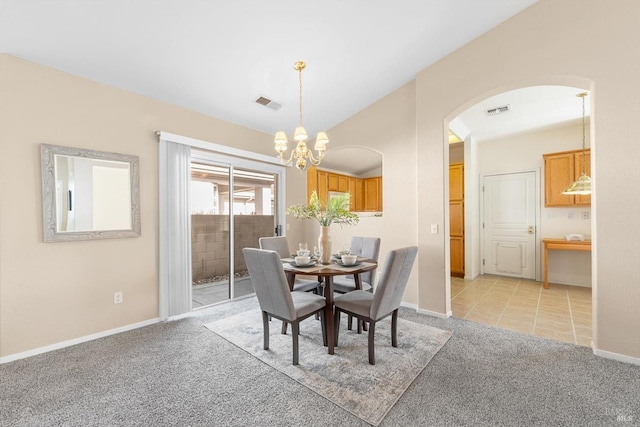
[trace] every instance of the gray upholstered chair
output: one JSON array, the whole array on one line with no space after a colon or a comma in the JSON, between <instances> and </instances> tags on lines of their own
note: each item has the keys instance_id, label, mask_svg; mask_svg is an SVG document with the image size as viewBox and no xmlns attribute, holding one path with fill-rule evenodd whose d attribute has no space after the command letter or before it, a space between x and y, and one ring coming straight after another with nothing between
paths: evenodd
<instances>
[{"instance_id":1,"label":"gray upholstered chair","mask_svg":"<svg viewBox=\"0 0 640 427\"><path fill-rule=\"evenodd\" d=\"M291 257L291 253L289 249L287 238L283 236L277 236L275 237L263 237L259 238L259 243L260 249L271 250L277 252L281 259ZM300 291L304 292L311 291L319 295L320 284L318 280L309 280L296 278L293 288L293 291Z\"/></svg>"},{"instance_id":2,"label":"gray upholstered chair","mask_svg":"<svg viewBox=\"0 0 640 427\"><path fill-rule=\"evenodd\" d=\"M353 236L350 245L350 249L353 254L378 262L381 239L372 237L365 237ZM337 276L333 278L333 291L339 293L345 293L357 290L353 274L344 276ZM361 289L366 291L373 292L373 286L376 270L371 270L360 274ZM352 330L352 316L349 316L348 323L348 329ZM358 334L361 330L362 326L359 322L358 327Z\"/></svg>"},{"instance_id":3,"label":"gray upholstered chair","mask_svg":"<svg viewBox=\"0 0 640 427\"><path fill-rule=\"evenodd\" d=\"M352 254L373 260L377 262L379 255L381 238L361 237L354 236L351 240L350 250ZM333 291L339 293L347 293L356 290L355 281L353 275L337 276L333 278ZM376 269L363 273L359 274L362 286L362 290L372 292Z\"/></svg>"},{"instance_id":4,"label":"gray upholstered chair","mask_svg":"<svg viewBox=\"0 0 640 427\"><path fill-rule=\"evenodd\" d=\"M269 316L273 317L291 324L293 347L293 365L297 365L299 358L298 338L299 332L299 322L317 313L320 315L323 340L326 343L326 326L324 316L324 312L326 304L324 297L309 292L290 292L279 254L273 251L250 248L244 248L243 253L262 313L264 333L264 350L269 349Z\"/></svg>"},{"instance_id":5,"label":"gray upholstered chair","mask_svg":"<svg viewBox=\"0 0 640 427\"><path fill-rule=\"evenodd\" d=\"M369 324L368 341L368 355L370 364L375 365L374 340L376 322L391 315L391 339L393 347L397 347L397 316L403 294L417 254L417 246L393 250L387 256L380 279L374 293L361 290L354 291L335 297L334 302L335 313L334 317L335 337L335 345L338 345L340 317L341 312L351 315Z\"/></svg>"}]
</instances>

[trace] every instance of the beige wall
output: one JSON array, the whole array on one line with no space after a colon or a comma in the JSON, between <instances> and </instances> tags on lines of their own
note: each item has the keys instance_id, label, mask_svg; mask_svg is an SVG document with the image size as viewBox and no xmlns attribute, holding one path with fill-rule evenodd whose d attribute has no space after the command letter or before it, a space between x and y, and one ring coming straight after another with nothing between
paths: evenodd
<instances>
[{"instance_id":1,"label":"beige wall","mask_svg":"<svg viewBox=\"0 0 640 427\"><path fill-rule=\"evenodd\" d=\"M382 265L389 250L415 244L415 232L417 224L416 209L416 167L414 155L415 151L415 83L411 82L329 131L331 142L330 150L345 146L358 146L367 147L381 153L383 157L383 215L379 217L363 217L358 225L348 226L332 225L331 231L333 248L340 248L349 243L352 236L381 237L380 264ZM404 301L409 304L417 304L418 277L415 267L404 296ZM314 221L305 221L306 239L311 244L319 236L319 225Z\"/></svg>"},{"instance_id":2,"label":"beige wall","mask_svg":"<svg viewBox=\"0 0 640 427\"><path fill-rule=\"evenodd\" d=\"M640 56L636 53L640 40L640 1L556 1L542 0L503 24L419 73L416 80L417 130L418 185L446 181L444 170L448 161L445 146L446 122L480 100L506 90L538 84L559 84L591 90L593 171L594 189L592 216L594 239L593 266L595 299L594 344L598 350L640 359L640 272L635 265L640 253L640 240L629 237L640 235L640 223L634 219L640 209L640 197L634 187L640 180L640 169L636 166L640 153L638 119L640 112ZM419 265L420 269L419 306L442 313L448 309L447 290L449 282L445 264L446 254L444 236L429 234L429 223L444 224L446 212L443 191L426 192L420 191L418 214Z\"/></svg>"},{"instance_id":3,"label":"beige wall","mask_svg":"<svg viewBox=\"0 0 640 427\"><path fill-rule=\"evenodd\" d=\"M158 285L157 138L153 132L161 130L271 155L271 136L6 56L0 56L0 193L0 357L154 318L158 316ZM379 235L383 238L382 256L391 248L417 243L421 251L404 300L422 309L445 314L449 308L449 283L445 220L448 215L444 189L447 185L447 122L480 100L506 90L537 84L562 84L591 90L594 194L593 199L595 324L594 339L597 349L640 359L640 272L634 265L640 254L640 240L628 237L640 235L640 225L635 219L640 209L640 198L631 186L639 181L640 135L640 56L632 54L640 43L640 2L631 1L555 1L543 0L418 74L418 78L331 130L332 146L360 144L383 153L384 215L380 218L367 218L351 229L333 227L334 242L338 245L352 235ZM134 239L42 244L39 143L59 144L140 155L142 236ZM317 239L317 224L286 218L291 242ZM294 171L287 171L287 203L306 201L306 181ZM124 291L125 304L112 305L113 291ZM440 233L431 235L430 224L439 224Z\"/></svg>"},{"instance_id":4,"label":"beige wall","mask_svg":"<svg viewBox=\"0 0 640 427\"><path fill-rule=\"evenodd\" d=\"M9 355L153 319L158 317L158 139L154 132L161 130L270 155L274 154L271 136L173 106L4 55L0 55L0 127L2 134L0 145L0 314L0 358ZM142 236L138 238L43 244L39 145L42 143L79 147L137 155L140 159L141 211ZM292 181L286 191L294 194L304 190L306 184ZM114 291L124 292L124 304L113 305Z\"/></svg>"}]
</instances>

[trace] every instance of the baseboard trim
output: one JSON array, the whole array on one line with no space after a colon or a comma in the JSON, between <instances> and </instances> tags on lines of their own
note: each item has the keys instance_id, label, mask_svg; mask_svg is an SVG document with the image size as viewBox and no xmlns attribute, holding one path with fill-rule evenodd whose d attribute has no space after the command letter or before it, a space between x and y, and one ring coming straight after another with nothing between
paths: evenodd
<instances>
[{"instance_id":1,"label":"baseboard trim","mask_svg":"<svg viewBox=\"0 0 640 427\"><path fill-rule=\"evenodd\" d=\"M415 310L417 311L418 310L418 306L416 304L412 304L403 302L401 302L401 307L403 307Z\"/></svg>"},{"instance_id":2,"label":"baseboard trim","mask_svg":"<svg viewBox=\"0 0 640 427\"><path fill-rule=\"evenodd\" d=\"M416 311L421 314L425 314L431 316L443 319L446 319L450 317L451 313L446 314L444 313L436 312L429 310L417 308Z\"/></svg>"},{"instance_id":3,"label":"baseboard trim","mask_svg":"<svg viewBox=\"0 0 640 427\"><path fill-rule=\"evenodd\" d=\"M159 322L160 318L155 318L144 321L97 333L69 340L42 347L14 354L8 356L0 357L0 364L3 364L41 354L86 342L131 330L154 324Z\"/></svg>"},{"instance_id":4,"label":"baseboard trim","mask_svg":"<svg viewBox=\"0 0 640 427\"><path fill-rule=\"evenodd\" d=\"M598 350L600 349L593 348L593 353L597 356L618 361L635 365L640 365L640 358L633 357L620 354L603 350Z\"/></svg>"}]
</instances>

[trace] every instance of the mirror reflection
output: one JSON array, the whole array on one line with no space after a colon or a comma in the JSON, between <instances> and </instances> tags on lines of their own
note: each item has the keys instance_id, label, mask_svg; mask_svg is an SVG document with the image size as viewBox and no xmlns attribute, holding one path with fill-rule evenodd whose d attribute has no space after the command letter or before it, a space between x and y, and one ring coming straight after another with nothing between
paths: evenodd
<instances>
[{"instance_id":1,"label":"mirror reflection","mask_svg":"<svg viewBox=\"0 0 640 427\"><path fill-rule=\"evenodd\" d=\"M129 163L125 162L110 161L61 155L55 155L56 200L60 202L56 204L57 232L86 231L122 230L131 229L131 214L130 169Z\"/></svg>"},{"instance_id":2,"label":"mirror reflection","mask_svg":"<svg viewBox=\"0 0 640 427\"><path fill-rule=\"evenodd\" d=\"M42 162L44 242L140 236L138 158L134 156L43 144L41 148Z\"/></svg>"}]
</instances>

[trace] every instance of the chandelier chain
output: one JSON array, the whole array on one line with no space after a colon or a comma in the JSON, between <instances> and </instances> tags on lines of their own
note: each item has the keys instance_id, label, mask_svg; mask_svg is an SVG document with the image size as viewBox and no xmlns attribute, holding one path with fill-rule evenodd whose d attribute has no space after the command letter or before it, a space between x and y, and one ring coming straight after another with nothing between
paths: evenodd
<instances>
[{"instance_id":1,"label":"chandelier chain","mask_svg":"<svg viewBox=\"0 0 640 427\"><path fill-rule=\"evenodd\" d=\"M299 73L299 126L302 126L302 67L300 67L298 71Z\"/></svg>"},{"instance_id":2,"label":"chandelier chain","mask_svg":"<svg viewBox=\"0 0 640 427\"><path fill-rule=\"evenodd\" d=\"M579 95L582 99L582 163L582 175L586 175L586 167L585 162L586 148L585 125L585 98L588 94L586 92Z\"/></svg>"}]
</instances>

